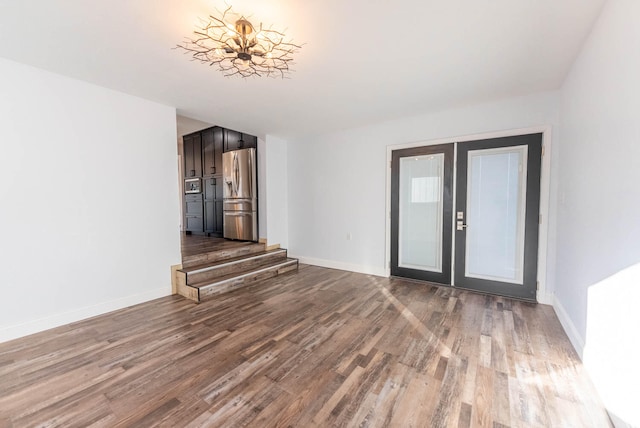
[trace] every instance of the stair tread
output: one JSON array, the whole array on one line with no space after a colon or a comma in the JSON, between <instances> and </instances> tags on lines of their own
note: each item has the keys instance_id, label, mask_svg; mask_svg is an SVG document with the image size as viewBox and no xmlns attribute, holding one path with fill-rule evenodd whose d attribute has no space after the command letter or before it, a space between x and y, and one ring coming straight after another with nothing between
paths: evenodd
<instances>
[{"instance_id":1,"label":"stair tread","mask_svg":"<svg viewBox=\"0 0 640 428\"><path fill-rule=\"evenodd\" d=\"M213 248L187 256L182 258L182 262L183 268L190 268L196 266L203 265L220 261L225 261L232 258L246 256L260 252L265 251L265 243L246 242L239 245L235 245L231 247Z\"/></svg>"},{"instance_id":2,"label":"stair tread","mask_svg":"<svg viewBox=\"0 0 640 428\"><path fill-rule=\"evenodd\" d=\"M189 287L200 288L212 285L248 275L274 267L283 266L298 263L298 259L287 258L286 259L266 262L252 268L236 272L230 274L207 280L191 284L188 284Z\"/></svg>"},{"instance_id":3,"label":"stair tread","mask_svg":"<svg viewBox=\"0 0 640 428\"><path fill-rule=\"evenodd\" d=\"M253 246L264 246L264 244L250 241L246 242L230 241L230 245L219 244L215 247L213 247L208 244L203 244L199 246L195 246L190 248L190 254L184 255L183 259L195 258L204 253L210 253L220 251L231 251L245 248Z\"/></svg>"},{"instance_id":4,"label":"stair tread","mask_svg":"<svg viewBox=\"0 0 640 428\"><path fill-rule=\"evenodd\" d=\"M192 273L210 268L212 269L226 264L235 263L256 258L262 257L273 254L284 252L286 253L286 249L279 248L266 251L258 252L225 259L192 266L180 269L178 270L181 272L188 273L186 274Z\"/></svg>"}]
</instances>

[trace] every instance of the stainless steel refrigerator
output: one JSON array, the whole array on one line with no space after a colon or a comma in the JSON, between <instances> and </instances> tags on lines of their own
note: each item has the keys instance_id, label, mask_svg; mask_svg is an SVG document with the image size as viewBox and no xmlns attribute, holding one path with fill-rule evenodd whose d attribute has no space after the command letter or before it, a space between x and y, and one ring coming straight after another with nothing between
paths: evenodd
<instances>
[{"instance_id":1,"label":"stainless steel refrigerator","mask_svg":"<svg viewBox=\"0 0 640 428\"><path fill-rule=\"evenodd\" d=\"M247 148L223 153L223 211L224 215L223 222L223 236L230 239L258 241L257 212L256 160L256 153L255 148Z\"/></svg>"}]
</instances>

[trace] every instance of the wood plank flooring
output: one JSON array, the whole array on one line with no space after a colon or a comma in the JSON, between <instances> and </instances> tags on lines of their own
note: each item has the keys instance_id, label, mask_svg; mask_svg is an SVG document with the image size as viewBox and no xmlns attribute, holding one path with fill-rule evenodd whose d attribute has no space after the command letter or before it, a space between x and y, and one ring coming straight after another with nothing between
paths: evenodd
<instances>
[{"instance_id":1,"label":"wood plank flooring","mask_svg":"<svg viewBox=\"0 0 640 428\"><path fill-rule=\"evenodd\" d=\"M602 427L611 426L602 405L551 308L457 290L303 265L299 272L273 278L196 305L175 295L6 343L0 345L0 427L50 426L301 427L323 426L420 427Z\"/></svg>"},{"instance_id":2,"label":"wood plank flooring","mask_svg":"<svg viewBox=\"0 0 640 428\"><path fill-rule=\"evenodd\" d=\"M181 253L183 257L193 256L212 251L241 247L250 244L250 242L229 240L224 238L210 237L202 235L188 235L182 232L181 237Z\"/></svg>"}]
</instances>

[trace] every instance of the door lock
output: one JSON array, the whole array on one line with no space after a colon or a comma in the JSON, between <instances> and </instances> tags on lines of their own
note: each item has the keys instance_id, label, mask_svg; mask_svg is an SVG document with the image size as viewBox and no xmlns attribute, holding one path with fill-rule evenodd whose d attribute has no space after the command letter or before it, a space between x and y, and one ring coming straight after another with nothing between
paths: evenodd
<instances>
[{"instance_id":1,"label":"door lock","mask_svg":"<svg viewBox=\"0 0 640 428\"><path fill-rule=\"evenodd\" d=\"M457 231L461 231L468 227L469 226L462 221L463 220L458 220L456 223L456 229Z\"/></svg>"}]
</instances>

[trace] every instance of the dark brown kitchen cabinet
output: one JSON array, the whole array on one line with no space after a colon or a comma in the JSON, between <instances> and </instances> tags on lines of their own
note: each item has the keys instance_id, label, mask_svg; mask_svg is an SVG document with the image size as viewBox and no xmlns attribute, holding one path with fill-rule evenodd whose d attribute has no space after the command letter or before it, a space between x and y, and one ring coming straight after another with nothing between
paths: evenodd
<instances>
[{"instance_id":1,"label":"dark brown kitchen cabinet","mask_svg":"<svg viewBox=\"0 0 640 428\"><path fill-rule=\"evenodd\" d=\"M185 231L193 233L204 233L204 223L202 194L189 194L185 196Z\"/></svg>"},{"instance_id":2,"label":"dark brown kitchen cabinet","mask_svg":"<svg viewBox=\"0 0 640 428\"><path fill-rule=\"evenodd\" d=\"M204 179L204 229L205 233L215 236L222 236L223 232L223 226L222 222L223 216L223 198L222 181L221 177L214 177Z\"/></svg>"},{"instance_id":3,"label":"dark brown kitchen cabinet","mask_svg":"<svg viewBox=\"0 0 640 428\"><path fill-rule=\"evenodd\" d=\"M224 152L229 151L246 148L257 148L257 137L228 129L224 129Z\"/></svg>"},{"instance_id":4,"label":"dark brown kitchen cabinet","mask_svg":"<svg viewBox=\"0 0 640 428\"><path fill-rule=\"evenodd\" d=\"M222 163L223 141L224 129L219 127L214 127L201 132L202 139L203 163L203 176L210 176L222 174Z\"/></svg>"},{"instance_id":5,"label":"dark brown kitchen cabinet","mask_svg":"<svg viewBox=\"0 0 640 428\"><path fill-rule=\"evenodd\" d=\"M198 132L197 134L193 134L183 137L184 155L184 172L185 178L202 177L202 140L201 136Z\"/></svg>"},{"instance_id":6,"label":"dark brown kitchen cabinet","mask_svg":"<svg viewBox=\"0 0 640 428\"><path fill-rule=\"evenodd\" d=\"M208 236L223 237L223 216L222 201L214 201L204 200L204 231Z\"/></svg>"},{"instance_id":7,"label":"dark brown kitchen cabinet","mask_svg":"<svg viewBox=\"0 0 640 428\"><path fill-rule=\"evenodd\" d=\"M199 217L186 217L186 226L185 230L188 232L195 233L202 233L203 229L203 217L201 216Z\"/></svg>"}]
</instances>

